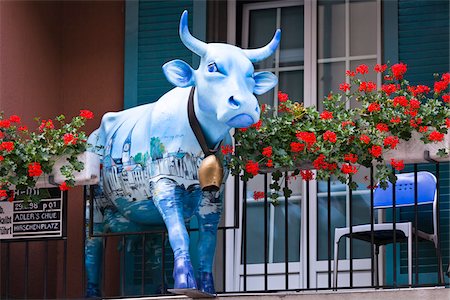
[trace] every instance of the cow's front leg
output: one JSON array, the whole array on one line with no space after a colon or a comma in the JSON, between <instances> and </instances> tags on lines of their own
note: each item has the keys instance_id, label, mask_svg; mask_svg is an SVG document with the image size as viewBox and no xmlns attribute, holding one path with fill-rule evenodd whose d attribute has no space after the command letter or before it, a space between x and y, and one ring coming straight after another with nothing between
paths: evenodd
<instances>
[{"instance_id":1,"label":"cow's front leg","mask_svg":"<svg viewBox=\"0 0 450 300\"><path fill-rule=\"evenodd\" d=\"M197 215L199 226L199 233L198 248L200 263L199 261L198 284L200 290L211 294L215 294L214 282L212 272L212 266L214 258L217 234L217 230L221 215L222 209L222 197L217 194L219 193L206 192L202 192L202 199L197 211Z\"/></svg>"},{"instance_id":2,"label":"cow's front leg","mask_svg":"<svg viewBox=\"0 0 450 300\"><path fill-rule=\"evenodd\" d=\"M189 236L185 225L183 213L183 199L185 196L185 190L177 185L172 180L166 179L160 179L155 185L153 192L153 200L155 205L158 209L164 221L168 231L169 241L174 254L174 267L173 276L175 281L174 285L174 289L197 288L193 268L190 260L189 249Z\"/></svg>"}]
</instances>

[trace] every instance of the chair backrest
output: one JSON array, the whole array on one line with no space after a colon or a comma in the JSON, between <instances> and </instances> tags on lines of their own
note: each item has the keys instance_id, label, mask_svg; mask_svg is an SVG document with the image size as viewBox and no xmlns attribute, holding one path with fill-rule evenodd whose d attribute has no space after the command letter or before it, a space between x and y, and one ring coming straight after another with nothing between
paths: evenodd
<instances>
[{"instance_id":1,"label":"chair backrest","mask_svg":"<svg viewBox=\"0 0 450 300\"><path fill-rule=\"evenodd\" d=\"M414 173L404 173L402 174L396 174L397 180L395 187L395 203L396 207L405 206L411 206L415 204L415 193L414 189L415 185ZM436 178L431 172L422 171L417 173L417 204L430 204L434 202L436 198ZM388 181L388 187L384 190L379 187L374 191L374 208L387 208L393 206L393 185Z\"/></svg>"}]
</instances>

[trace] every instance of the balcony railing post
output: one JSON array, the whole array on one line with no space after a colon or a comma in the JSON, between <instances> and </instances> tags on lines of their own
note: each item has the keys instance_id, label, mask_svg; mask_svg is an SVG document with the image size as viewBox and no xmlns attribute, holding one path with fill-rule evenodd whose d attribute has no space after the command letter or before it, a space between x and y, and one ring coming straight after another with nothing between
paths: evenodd
<instances>
[{"instance_id":1,"label":"balcony railing post","mask_svg":"<svg viewBox=\"0 0 450 300\"><path fill-rule=\"evenodd\" d=\"M374 280L375 262L374 259L374 249L375 245L374 238L374 182L373 173L374 169L372 164L370 170L370 187L369 185L370 193L370 216L371 224L370 222L371 230L371 285L373 288L375 284ZM378 271L377 273L376 274L378 275Z\"/></svg>"},{"instance_id":2,"label":"balcony railing post","mask_svg":"<svg viewBox=\"0 0 450 300\"><path fill-rule=\"evenodd\" d=\"M289 288L289 241L288 220L289 216L288 209L288 197L285 197L285 201L284 205L285 211L285 224L284 222L285 229L285 289L288 290ZM289 183L288 180L288 172L286 172L285 175L285 180L284 184L287 189Z\"/></svg>"},{"instance_id":3,"label":"balcony railing post","mask_svg":"<svg viewBox=\"0 0 450 300\"><path fill-rule=\"evenodd\" d=\"M330 289L332 285L331 276L331 246L331 178L328 178L327 185L327 243L328 273L328 288Z\"/></svg>"}]
</instances>

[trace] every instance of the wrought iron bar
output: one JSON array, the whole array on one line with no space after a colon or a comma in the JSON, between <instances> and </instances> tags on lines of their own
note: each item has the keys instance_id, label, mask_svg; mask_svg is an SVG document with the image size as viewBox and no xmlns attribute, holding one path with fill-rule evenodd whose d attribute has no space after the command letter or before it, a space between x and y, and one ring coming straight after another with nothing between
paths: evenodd
<instances>
[{"instance_id":1,"label":"wrought iron bar","mask_svg":"<svg viewBox=\"0 0 450 300\"><path fill-rule=\"evenodd\" d=\"M63 256L64 263L63 264L63 298L66 299L67 297L67 252L68 254L67 247L67 240L65 237L63 240L64 253Z\"/></svg>"},{"instance_id":2,"label":"wrought iron bar","mask_svg":"<svg viewBox=\"0 0 450 300\"><path fill-rule=\"evenodd\" d=\"M414 258L415 276L414 285L418 285L419 284L418 263L418 236L417 232L418 228L418 168L416 162L414 165L414 226L416 233L415 231L414 238Z\"/></svg>"},{"instance_id":3,"label":"wrought iron bar","mask_svg":"<svg viewBox=\"0 0 450 300\"><path fill-rule=\"evenodd\" d=\"M47 297L47 289L48 271L48 241L43 241L44 245L44 268L43 273L44 287L44 291L43 295L45 300Z\"/></svg>"},{"instance_id":4,"label":"wrought iron bar","mask_svg":"<svg viewBox=\"0 0 450 300\"><path fill-rule=\"evenodd\" d=\"M267 194L268 190L267 186L268 182L267 177L267 173L265 173L264 176L264 291L268 291L268 228L267 230L268 222L267 218L268 206L268 199Z\"/></svg>"},{"instance_id":5,"label":"wrought iron bar","mask_svg":"<svg viewBox=\"0 0 450 300\"><path fill-rule=\"evenodd\" d=\"M227 264L226 255L227 244L226 239L226 230L222 230L223 247L222 251L223 257L223 274L222 272L223 279L222 277L223 284L223 292L227 291L226 290L226 262Z\"/></svg>"},{"instance_id":6,"label":"wrought iron bar","mask_svg":"<svg viewBox=\"0 0 450 300\"><path fill-rule=\"evenodd\" d=\"M349 245L350 265L349 271L350 275L349 279L350 283L350 288L354 287L353 286L353 192L351 188L349 188L349 223L350 221L349 228L349 232L350 236ZM349 176L349 181L352 182L352 176Z\"/></svg>"},{"instance_id":7,"label":"wrought iron bar","mask_svg":"<svg viewBox=\"0 0 450 300\"><path fill-rule=\"evenodd\" d=\"M146 234L142 234L142 252L141 263L142 267L141 272L141 279L142 277L141 284L141 294L144 295L145 293L145 261L146 251L145 247L146 243Z\"/></svg>"},{"instance_id":8,"label":"wrought iron bar","mask_svg":"<svg viewBox=\"0 0 450 300\"><path fill-rule=\"evenodd\" d=\"M243 248L243 281L244 279L243 285L244 289L242 290L247 291L247 219L246 221L247 215L247 184L244 180L243 187L243 213L242 220L243 226L242 230Z\"/></svg>"},{"instance_id":9,"label":"wrought iron bar","mask_svg":"<svg viewBox=\"0 0 450 300\"><path fill-rule=\"evenodd\" d=\"M289 241L288 220L289 216L288 211L288 197L285 196L285 201L284 205L285 211L285 218L284 222L285 230L285 290L289 289ZM285 172L285 180L284 184L287 189L288 186L288 172Z\"/></svg>"},{"instance_id":10,"label":"wrought iron bar","mask_svg":"<svg viewBox=\"0 0 450 300\"><path fill-rule=\"evenodd\" d=\"M328 178L327 185L327 237L328 265L328 288L331 288L332 284L331 277L331 251L332 253L331 246L331 178Z\"/></svg>"},{"instance_id":11,"label":"wrought iron bar","mask_svg":"<svg viewBox=\"0 0 450 300\"><path fill-rule=\"evenodd\" d=\"M162 255L161 264L162 264L161 273L162 277L161 278L161 293L164 294L166 293L165 282L165 237L166 235L164 231L162 234L161 240L162 246L161 257Z\"/></svg>"},{"instance_id":12,"label":"wrought iron bar","mask_svg":"<svg viewBox=\"0 0 450 300\"><path fill-rule=\"evenodd\" d=\"M397 260L397 256L396 258L397 253L396 249L397 247L396 242L397 244L396 235L397 235L396 228L396 183L392 183L392 194L393 192L392 198L392 202L393 230L393 284L394 288L397 287L397 265L396 267ZM395 174L395 171L393 167L392 170Z\"/></svg>"},{"instance_id":13,"label":"wrought iron bar","mask_svg":"<svg viewBox=\"0 0 450 300\"><path fill-rule=\"evenodd\" d=\"M374 272L375 268L374 253L375 242L374 241L374 190L373 165L371 165L370 170L370 184L369 189L370 187L370 215L371 225L370 223L371 229L371 285L374 286ZM379 272L375 273L378 277L378 273Z\"/></svg>"},{"instance_id":14,"label":"wrought iron bar","mask_svg":"<svg viewBox=\"0 0 450 300\"><path fill-rule=\"evenodd\" d=\"M306 244L306 267L307 289L311 288L310 287L310 247L309 243L310 239L310 227L309 223L310 199L310 185L309 187L310 182L308 180L306 183L306 213L305 211L306 218L305 223L306 221L306 239L307 237Z\"/></svg>"}]
</instances>

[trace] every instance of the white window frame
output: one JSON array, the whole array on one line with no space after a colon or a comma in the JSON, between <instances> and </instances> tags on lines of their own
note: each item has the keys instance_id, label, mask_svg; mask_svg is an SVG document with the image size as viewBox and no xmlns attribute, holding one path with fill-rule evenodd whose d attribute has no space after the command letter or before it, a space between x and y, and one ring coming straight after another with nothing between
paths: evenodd
<instances>
[{"instance_id":1,"label":"white window frame","mask_svg":"<svg viewBox=\"0 0 450 300\"><path fill-rule=\"evenodd\" d=\"M376 0L377 6L377 53L373 55L351 56L349 52L350 46L350 22L349 17L350 7L349 0L346 0L346 57L317 59L317 40L318 36L317 27L318 18L317 13L318 5L317 0L300 0L293 5L304 4L304 94L303 103L304 107L317 106L316 100L318 95L317 69L319 63L345 61L346 70L350 69L350 63L355 60L374 59L381 64L381 0ZM310 234L309 249L310 259L309 263L310 271L307 276L303 276L307 271L306 257L307 237L305 217L301 218L301 236L299 274L299 288L307 288L307 277L310 279L309 288L326 287L328 282L328 261L318 261L317 256L317 182L312 180L309 184L310 197L309 206L309 224ZM234 232L228 230L226 234L227 245L232 245L233 251L226 251L226 258L228 262L234 262L226 265L226 291L236 291L242 289L241 241L241 229ZM225 226L232 226L234 222L234 177L230 176L226 183L225 194L226 203L225 208ZM227 43L236 45L236 0L227 0L227 7L228 22L227 27ZM370 259L353 259L353 271L357 274L354 278L362 278L366 286L370 279L370 273L371 263ZM267 8L292 6L292 1L274 1L272 2L254 3L248 4L255 8ZM339 260L340 274L339 278L340 286L348 283L349 260ZM269 268L269 273L276 272L284 274L282 263ZM247 265L247 273L261 273L261 266L257 266ZM243 37L248 35L248 21L243 23ZM243 200L242 187L239 192L240 213L242 211ZM347 224L349 224L348 203L349 190L344 191L347 195ZM301 211L306 213L306 201L301 201ZM278 76L278 72L285 69L271 68L267 71L272 71ZM302 183L302 195L305 195L307 182ZM380 87L382 79L380 74L377 74L377 83ZM242 212L239 222L242 229ZM294 270L290 262L289 267L290 272ZM278 86L274 94L276 99ZM243 43L243 49L247 44ZM382 261L378 267L382 267ZM348 83L349 78L345 78ZM355 286L359 284L355 281Z\"/></svg>"}]
</instances>

